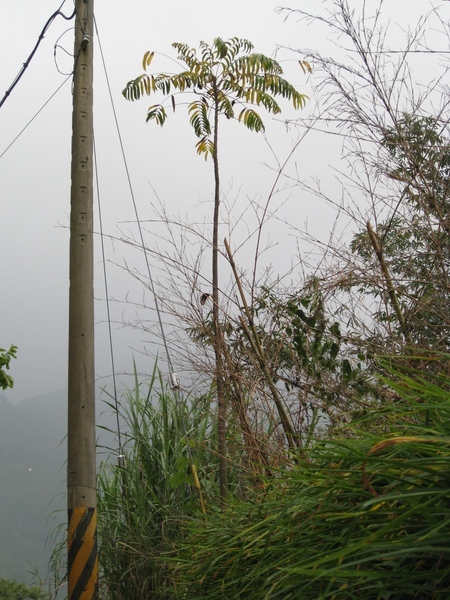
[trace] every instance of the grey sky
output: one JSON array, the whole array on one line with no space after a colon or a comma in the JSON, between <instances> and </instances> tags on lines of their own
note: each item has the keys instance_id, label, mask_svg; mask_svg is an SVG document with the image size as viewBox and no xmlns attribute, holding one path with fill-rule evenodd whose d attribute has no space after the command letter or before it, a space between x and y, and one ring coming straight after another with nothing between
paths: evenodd
<instances>
[{"instance_id":1,"label":"grey sky","mask_svg":"<svg viewBox=\"0 0 450 600\"><path fill-rule=\"evenodd\" d=\"M131 105L120 96L125 82L140 73L142 55L149 49L174 56L170 43L178 40L195 46L199 40L235 36L251 39L257 51L272 55L278 45L317 50L326 54L336 51L324 34L322 38L314 26L281 17L274 11L280 5L317 8L317 0L288 1L272 0L229 0L220 3L209 0L173 0L169 2L95 0L96 18L141 219L151 219L154 214L150 204L155 201L152 186L166 205L169 214L191 215L198 220L209 214L211 194L211 166L195 155L195 140L182 110L171 116L164 130L145 123L147 99ZM0 317L0 348L15 342L19 347L18 360L11 365L16 387L6 393L11 402L65 387L67 374L68 226L70 178L71 90L69 81L0 160ZM72 53L73 39L72 23L58 18L48 31L29 69L0 111L0 154L65 79L56 69L52 49L59 38L56 63L65 74L72 70ZM98 48L95 70L95 128L103 218L106 234L119 235L118 222L122 231L133 231L134 216ZM46 20L59 6L58 0L22 0L3 4L0 12L3 25L0 43L0 96L7 90L33 46ZM234 196L242 186L242 198L266 194L274 175L262 163L274 164L270 150L262 138L232 125L225 135L222 181ZM300 148L296 160L305 178L324 173L333 159L318 140ZM139 332L116 327L115 334L118 370L131 368L132 348L142 349L149 339ZM288 206L288 214L302 222L308 217L313 229L327 238L329 224L319 203L297 201L295 210ZM422 0L389 0L390 15L405 28L432 5ZM100 380L109 370L104 305L97 303L97 373ZM124 300L129 288L137 301L142 292L130 276L118 268L111 268L110 292L113 297ZM278 156L285 158L296 136L286 132L282 122L268 127L268 136ZM302 57L283 50L277 55L300 90L309 93L309 83L293 61ZM133 265L143 259L138 252L107 242L108 260L122 265L124 254ZM97 251L97 297L103 297L100 256ZM154 60L154 70L168 69L169 60L159 55ZM120 321L123 306L114 305L114 318ZM73 1L67 0L62 10L68 15L72 10ZM281 249L283 260L289 262L290 246ZM305 118L313 106L304 111Z\"/></svg>"}]
</instances>

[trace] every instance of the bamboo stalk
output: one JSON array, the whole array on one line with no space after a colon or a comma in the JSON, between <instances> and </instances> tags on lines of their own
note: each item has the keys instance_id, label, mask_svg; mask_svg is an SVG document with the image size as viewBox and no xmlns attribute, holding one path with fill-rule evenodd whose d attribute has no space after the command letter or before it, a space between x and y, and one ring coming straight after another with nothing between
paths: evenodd
<instances>
[{"instance_id":1,"label":"bamboo stalk","mask_svg":"<svg viewBox=\"0 0 450 600\"><path fill-rule=\"evenodd\" d=\"M372 228L370 221L367 221L367 229L369 236L371 242L380 265L381 270L388 287L388 293L402 330L404 336L407 342L411 342L406 323L391 276L389 269L384 259L382 246L377 235Z\"/></svg>"},{"instance_id":2,"label":"bamboo stalk","mask_svg":"<svg viewBox=\"0 0 450 600\"><path fill-rule=\"evenodd\" d=\"M292 449L300 446L299 439L284 407L282 399L267 365L264 350L254 323L252 315L248 305L240 279L228 241L224 239L225 246L229 260L242 302L247 320L247 323L240 314L239 319L244 333L251 346L268 385L290 448Z\"/></svg>"}]
</instances>

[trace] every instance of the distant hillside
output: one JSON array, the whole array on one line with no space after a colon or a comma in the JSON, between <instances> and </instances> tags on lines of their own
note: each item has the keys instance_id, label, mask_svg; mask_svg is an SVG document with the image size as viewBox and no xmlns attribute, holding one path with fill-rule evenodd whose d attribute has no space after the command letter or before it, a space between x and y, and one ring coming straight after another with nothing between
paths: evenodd
<instances>
[{"instance_id":1,"label":"distant hillside","mask_svg":"<svg viewBox=\"0 0 450 600\"><path fill-rule=\"evenodd\" d=\"M0 507L0 537L3 541L0 550L0 577L13 578L28 584L31 580L30 571L36 569L45 577L51 549L46 540L52 529L52 513L57 523L65 519L65 470L66 450L64 440L66 425L66 393L61 392L35 398L12 406L5 398L0 396Z\"/></svg>"},{"instance_id":2,"label":"distant hillside","mask_svg":"<svg viewBox=\"0 0 450 600\"><path fill-rule=\"evenodd\" d=\"M0 394L0 538L2 542L0 549L0 577L15 579L28 584L32 583L31 571L38 570L42 578L46 578L48 563L53 548L47 540L57 524L66 523L66 463L67 393L62 391L41 396L13 405ZM98 409L103 424L107 421L114 427L114 420L102 402L97 401ZM100 440L100 445L109 445L110 437L102 430ZM104 451L99 456L99 460L106 458Z\"/></svg>"}]
</instances>

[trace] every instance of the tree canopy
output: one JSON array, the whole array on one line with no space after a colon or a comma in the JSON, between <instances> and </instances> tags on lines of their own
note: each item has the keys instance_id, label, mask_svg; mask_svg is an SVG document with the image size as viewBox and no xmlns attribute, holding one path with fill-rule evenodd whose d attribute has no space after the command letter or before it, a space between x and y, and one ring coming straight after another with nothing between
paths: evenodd
<instances>
[{"instance_id":1,"label":"tree canopy","mask_svg":"<svg viewBox=\"0 0 450 600\"><path fill-rule=\"evenodd\" d=\"M0 596L1 600L44 600L49 596L40 589L36 587L29 587L23 584L13 580L0 578Z\"/></svg>"},{"instance_id":2,"label":"tree canopy","mask_svg":"<svg viewBox=\"0 0 450 600\"><path fill-rule=\"evenodd\" d=\"M152 96L157 92L162 92L167 98L161 103L152 105L148 108L147 121L153 120L162 127L167 118L167 104L175 111L177 104L177 95L189 91L197 97L188 104L188 111L190 122L199 141L196 145L198 154L212 155L214 147L214 116L219 113L229 119L236 119L249 129L257 132L264 131L264 124L260 114L252 107L261 106L271 114L279 114L282 110L275 97L280 96L284 99L290 101L295 109L304 108L307 97L296 90L296 88L283 77L283 69L277 61L262 54L253 52L253 44L248 40L235 37L226 40L216 37L211 45L201 40L198 50L178 42L171 44L178 51L178 59L184 68L179 73L173 74L164 73L152 74L144 73L127 83L122 95L129 100L134 101L145 95ZM143 57L142 66L146 72L155 55L155 51L147 51ZM299 61L303 71L311 71L309 62Z\"/></svg>"}]
</instances>

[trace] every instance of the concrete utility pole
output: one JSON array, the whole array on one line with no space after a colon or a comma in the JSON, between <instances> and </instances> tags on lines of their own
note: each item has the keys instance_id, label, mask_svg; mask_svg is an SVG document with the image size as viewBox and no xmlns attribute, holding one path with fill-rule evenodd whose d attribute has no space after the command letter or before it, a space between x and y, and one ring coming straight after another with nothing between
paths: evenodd
<instances>
[{"instance_id":1,"label":"concrete utility pole","mask_svg":"<svg viewBox=\"0 0 450 600\"><path fill-rule=\"evenodd\" d=\"M95 402L93 253L93 134L93 0L75 0L76 13L74 55L73 115L71 185L70 248L69 339L68 412L68 600L97 600L98 562L97 545Z\"/></svg>"}]
</instances>

